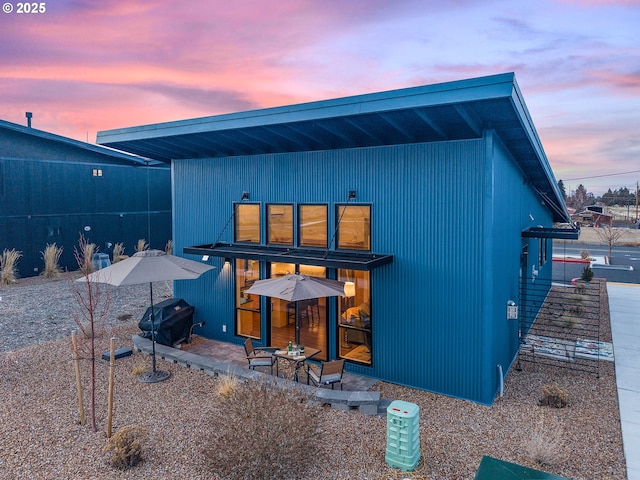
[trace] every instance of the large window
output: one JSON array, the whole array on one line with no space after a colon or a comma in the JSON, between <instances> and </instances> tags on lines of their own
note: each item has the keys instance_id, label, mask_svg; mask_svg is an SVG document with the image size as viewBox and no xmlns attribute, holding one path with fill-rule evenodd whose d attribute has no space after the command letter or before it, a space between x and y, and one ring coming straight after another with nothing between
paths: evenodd
<instances>
[{"instance_id":1,"label":"large window","mask_svg":"<svg viewBox=\"0 0 640 480\"><path fill-rule=\"evenodd\" d=\"M370 272L366 271L338 269L338 279L345 282L346 297L339 297L338 351L340 357L353 361L370 365L372 360L372 318L370 288Z\"/></svg>"},{"instance_id":2,"label":"large window","mask_svg":"<svg viewBox=\"0 0 640 480\"><path fill-rule=\"evenodd\" d=\"M372 365L372 322L370 272L350 269L328 270L324 267L239 259L234 260L235 292L235 334L256 339L275 345L284 345L295 339L307 346L321 350L317 360L327 360L335 351L329 346L333 341L337 342L337 357L368 366ZM371 251L371 205L335 204L335 222L337 229L330 245L329 208L327 204L267 203L263 212L259 204L240 203L236 205L234 241L273 245L280 245L326 249ZM333 298L316 298L293 302L271 297L266 311L261 311L261 296L246 294L251 285L266 274L272 278L296 272L307 275L325 278L335 272L339 280L347 282L346 295ZM329 311L336 312L336 316L329 317ZM337 339L330 333L337 332ZM260 266L268 270L260 272Z\"/></svg>"},{"instance_id":3,"label":"large window","mask_svg":"<svg viewBox=\"0 0 640 480\"><path fill-rule=\"evenodd\" d=\"M260 204L241 204L237 206L235 217L235 242L247 242L260 243Z\"/></svg>"},{"instance_id":4,"label":"large window","mask_svg":"<svg viewBox=\"0 0 640 480\"><path fill-rule=\"evenodd\" d=\"M337 239L337 248L342 249L371 250L371 207L367 205L344 205L337 208L337 218L339 223Z\"/></svg>"},{"instance_id":5,"label":"large window","mask_svg":"<svg viewBox=\"0 0 640 480\"><path fill-rule=\"evenodd\" d=\"M326 205L299 205L299 246L323 247L327 248L327 240L328 210Z\"/></svg>"},{"instance_id":6,"label":"large window","mask_svg":"<svg viewBox=\"0 0 640 480\"><path fill-rule=\"evenodd\" d=\"M293 245L293 205L284 205L272 204L267 206L268 243L273 244Z\"/></svg>"}]
</instances>

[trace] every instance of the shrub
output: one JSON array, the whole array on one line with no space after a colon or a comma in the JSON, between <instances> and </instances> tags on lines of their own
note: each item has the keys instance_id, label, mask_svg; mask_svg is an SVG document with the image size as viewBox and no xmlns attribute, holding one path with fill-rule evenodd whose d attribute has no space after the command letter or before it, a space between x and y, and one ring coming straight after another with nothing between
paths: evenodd
<instances>
[{"instance_id":1,"label":"shrub","mask_svg":"<svg viewBox=\"0 0 640 480\"><path fill-rule=\"evenodd\" d=\"M582 259L585 260L590 260L591 258L589 252L585 250L582 250L580 254Z\"/></svg>"},{"instance_id":2,"label":"shrub","mask_svg":"<svg viewBox=\"0 0 640 480\"><path fill-rule=\"evenodd\" d=\"M172 240L168 240L167 244L165 246L165 250L166 254L171 255L172 255L173 247L173 242Z\"/></svg>"},{"instance_id":3,"label":"shrub","mask_svg":"<svg viewBox=\"0 0 640 480\"><path fill-rule=\"evenodd\" d=\"M135 251L138 252L144 251L148 249L149 247L145 239L139 239L135 248Z\"/></svg>"},{"instance_id":4,"label":"shrub","mask_svg":"<svg viewBox=\"0 0 640 480\"><path fill-rule=\"evenodd\" d=\"M17 263L22 254L23 253L13 249L9 250L5 248L0 258L0 284L4 285L8 285L16 282L17 274Z\"/></svg>"},{"instance_id":5,"label":"shrub","mask_svg":"<svg viewBox=\"0 0 640 480\"><path fill-rule=\"evenodd\" d=\"M543 398L539 402L539 406L548 406L556 408L563 408L568 405L569 397L568 393L563 389L554 384L547 384L542 387Z\"/></svg>"},{"instance_id":6,"label":"shrub","mask_svg":"<svg viewBox=\"0 0 640 480\"><path fill-rule=\"evenodd\" d=\"M57 247L55 243L51 244L47 244L45 250L41 253L45 266L44 270L41 274L46 278L54 278L58 276L61 271L59 265L59 261L63 251L63 247Z\"/></svg>"},{"instance_id":7,"label":"shrub","mask_svg":"<svg viewBox=\"0 0 640 480\"><path fill-rule=\"evenodd\" d=\"M114 467L121 469L127 469L132 467L143 461L143 445L146 439L148 431L145 427L135 426L126 426L117 431L108 441L107 445L103 446L103 451L108 454L107 462Z\"/></svg>"},{"instance_id":8,"label":"shrub","mask_svg":"<svg viewBox=\"0 0 640 480\"><path fill-rule=\"evenodd\" d=\"M288 478L292 472L301 477L317 468L313 458L321 458L323 454L309 455L309 445L313 444L315 450L322 449L319 414L322 408L310 404L308 395L290 383L283 387L268 379L239 382L223 400L215 413L209 441L204 453L209 468L222 478L247 479L258 480L263 479Z\"/></svg>"},{"instance_id":9,"label":"shrub","mask_svg":"<svg viewBox=\"0 0 640 480\"><path fill-rule=\"evenodd\" d=\"M589 265L585 266L582 272L581 279L586 282L590 282L593 279L594 275L593 270L592 270Z\"/></svg>"}]
</instances>

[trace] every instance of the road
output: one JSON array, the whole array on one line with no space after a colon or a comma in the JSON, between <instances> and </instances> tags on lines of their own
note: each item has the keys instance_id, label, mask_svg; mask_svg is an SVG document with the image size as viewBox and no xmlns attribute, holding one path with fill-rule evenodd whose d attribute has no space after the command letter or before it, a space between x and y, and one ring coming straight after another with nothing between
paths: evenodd
<instances>
[{"instance_id":1,"label":"road","mask_svg":"<svg viewBox=\"0 0 640 480\"><path fill-rule=\"evenodd\" d=\"M610 266L592 266L595 276L599 278L605 278L610 282L633 283L640 284L640 247L616 246L612 248L612 256L609 260ZM586 251L593 257L609 257L608 247L597 245L579 244L559 241L553 243L553 256L572 256L579 257L581 252ZM580 277L585 264L558 262L553 262L553 281L568 281L572 278ZM626 268L631 266L633 270Z\"/></svg>"}]
</instances>

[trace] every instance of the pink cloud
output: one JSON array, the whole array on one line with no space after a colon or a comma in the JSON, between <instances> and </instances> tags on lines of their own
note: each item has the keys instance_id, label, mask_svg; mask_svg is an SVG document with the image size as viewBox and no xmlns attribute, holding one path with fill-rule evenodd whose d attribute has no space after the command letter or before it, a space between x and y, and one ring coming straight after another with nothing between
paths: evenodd
<instances>
[{"instance_id":1,"label":"pink cloud","mask_svg":"<svg viewBox=\"0 0 640 480\"><path fill-rule=\"evenodd\" d=\"M615 148L637 135L616 124L617 132L604 123L604 112L615 109L612 99L638 98L640 75L634 62L638 52L635 44L624 45L625 34L609 26L636 1L542 0L524 13L508 2L405 0L322 0L238 1L203 0L140 2L124 1L57 0L49 3L46 16L0 16L0 118L24 124L24 110L34 111L34 127L73 137L93 141L97 130L152 123L392 89L511 71L515 71L554 169L562 173L629 159L631 147ZM597 30L575 22L562 22L554 16L560 4L560 16L598 6L606 27ZM582 19L594 18L583 11ZM633 125L632 115L625 123Z\"/></svg>"}]
</instances>

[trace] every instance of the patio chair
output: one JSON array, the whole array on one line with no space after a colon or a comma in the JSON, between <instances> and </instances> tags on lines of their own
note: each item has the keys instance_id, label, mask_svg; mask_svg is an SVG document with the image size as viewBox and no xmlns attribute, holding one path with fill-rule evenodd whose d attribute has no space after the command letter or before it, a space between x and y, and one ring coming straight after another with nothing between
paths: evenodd
<instances>
[{"instance_id":1,"label":"patio chair","mask_svg":"<svg viewBox=\"0 0 640 480\"><path fill-rule=\"evenodd\" d=\"M276 377L278 374L278 369L277 358L270 353L262 351L255 350L251 338L247 338L244 343L244 347L247 360L249 364L249 368L255 370L255 367L269 367L271 375L273 375L273 365L276 364Z\"/></svg>"},{"instance_id":2,"label":"patio chair","mask_svg":"<svg viewBox=\"0 0 640 480\"><path fill-rule=\"evenodd\" d=\"M307 385L310 379L316 386L326 385L330 385L333 390L336 383L340 383L341 390L343 389L342 382L345 359L335 360L321 363L320 365L308 364L307 367Z\"/></svg>"}]
</instances>

